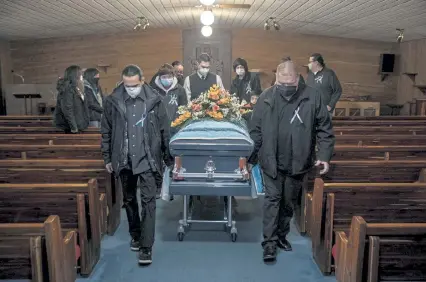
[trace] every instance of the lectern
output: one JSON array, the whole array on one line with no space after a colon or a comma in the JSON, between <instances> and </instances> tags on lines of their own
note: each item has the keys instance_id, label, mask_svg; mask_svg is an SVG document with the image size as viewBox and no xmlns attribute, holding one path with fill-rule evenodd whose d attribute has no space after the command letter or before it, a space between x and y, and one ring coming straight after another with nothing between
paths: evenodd
<instances>
[{"instance_id":1,"label":"lectern","mask_svg":"<svg viewBox=\"0 0 426 282\"><path fill-rule=\"evenodd\" d=\"M38 93L34 93L32 94L12 94L18 99L24 99L25 107L25 115L28 115L27 101L28 97L30 101L30 115L33 115L32 99L40 99L41 97L42 96Z\"/></svg>"}]
</instances>

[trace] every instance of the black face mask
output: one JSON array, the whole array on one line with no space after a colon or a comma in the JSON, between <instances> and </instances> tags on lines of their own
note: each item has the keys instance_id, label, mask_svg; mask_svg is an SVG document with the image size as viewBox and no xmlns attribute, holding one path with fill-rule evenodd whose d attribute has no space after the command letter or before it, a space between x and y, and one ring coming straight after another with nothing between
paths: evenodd
<instances>
[{"instance_id":1,"label":"black face mask","mask_svg":"<svg viewBox=\"0 0 426 282\"><path fill-rule=\"evenodd\" d=\"M289 98L295 94L297 90L297 87L295 86L288 86L277 84L277 91L285 97Z\"/></svg>"}]
</instances>

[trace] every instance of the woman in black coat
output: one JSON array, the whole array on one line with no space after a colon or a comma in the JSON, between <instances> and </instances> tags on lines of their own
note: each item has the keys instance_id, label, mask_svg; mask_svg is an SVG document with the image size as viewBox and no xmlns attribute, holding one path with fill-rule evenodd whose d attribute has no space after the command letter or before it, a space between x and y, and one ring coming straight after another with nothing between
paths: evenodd
<instances>
[{"instance_id":1,"label":"woman in black coat","mask_svg":"<svg viewBox=\"0 0 426 282\"><path fill-rule=\"evenodd\" d=\"M260 80L259 76L255 73L249 72L248 67L247 61L241 58L237 58L233 64L233 69L237 75L232 82L230 93L236 94L241 103L244 99L244 101L249 102L251 98L251 94L254 93L259 96L262 92Z\"/></svg>"},{"instance_id":2,"label":"woman in black coat","mask_svg":"<svg viewBox=\"0 0 426 282\"><path fill-rule=\"evenodd\" d=\"M84 79L84 89L85 95L87 99L89 110L90 123L89 124L90 127L96 127L100 128L102 113L103 115L103 105L104 97L101 88L99 84L99 71L95 68L89 68L85 70L83 77Z\"/></svg>"},{"instance_id":3,"label":"woman in black coat","mask_svg":"<svg viewBox=\"0 0 426 282\"><path fill-rule=\"evenodd\" d=\"M54 123L56 127L62 130L66 133L78 133L86 129L89 124L89 114L88 103L84 93L84 87L81 67L73 65L67 68L63 79L59 79L57 85L58 94L54 117Z\"/></svg>"}]
</instances>

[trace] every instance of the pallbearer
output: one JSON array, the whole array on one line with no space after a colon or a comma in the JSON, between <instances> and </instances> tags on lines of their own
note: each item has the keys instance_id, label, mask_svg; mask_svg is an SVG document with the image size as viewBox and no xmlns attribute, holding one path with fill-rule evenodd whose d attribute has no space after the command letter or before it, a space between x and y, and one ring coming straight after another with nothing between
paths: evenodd
<instances>
[{"instance_id":1,"label":"pallbearer","mask_svg":"<svg viewBox=\"0 0 426 282\"><path fill-rule=\"evenodd\" d=\"M250 135L255 144L254 151L248 162L256 164L259 155L259 162L264 174L265 196L263 210L263 240L262 245L264 249L263 257L265 261L276 260L278 246L286 251L292 251L291 245L286 238L290 230L290 221L293 215L293 204L300 190L303 178L313 165L323 166L321 173L326 173L329 168L329 161L332 155L335 140L329 115L325 105L321 102L321 97L314 88L307 86L300 80L294 64L290 59L278 65L276 76L276 84L263 92L255 105L251 122ZM318 140L318 153L314 162L315 145Z\"/></svg>"}]
</instances>

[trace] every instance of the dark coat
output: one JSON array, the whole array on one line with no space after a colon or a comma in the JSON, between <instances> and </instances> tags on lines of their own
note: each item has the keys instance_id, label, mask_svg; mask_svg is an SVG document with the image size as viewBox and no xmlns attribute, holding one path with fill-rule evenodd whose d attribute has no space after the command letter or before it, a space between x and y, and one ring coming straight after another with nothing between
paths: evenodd
<instances>
[{"instance_id":1,"label":"dark coat","mask_svg":"<svg viewBox=\"0 0 426 282\"><path fill-rule=\"evenodd\" d=\"M169 132L170 126L165 107L163 102L159 95L155 93L149 85L144 84L142 90L145 94L146 99L145 103L148 114L144 122L144 147L152 170L156 172L162 173L163 169L163 159L167 166L173 165L173 159L169 152L169 146L170 136ZM104 112L102 119L101 128L102 141L101 146L102 153L105 164L112 163L113 171L118 174L125 166L128 156L122 152L128 151L124 149L125 143L125 130L127 130L125 114L126 108L124 101L125 87L121 84L116 88L112 94L105 99Z\"/></svg>"},{"instance_id":2,"label":"dark coat","mask_svg":"<svg viewBox=\"0 0 426 282\"><path fill-rule=\"evenodd\" d=\"M258 75L254 73L248 72L247 71L245 75L242 80L238 76L233 79L231 86L230 93L232 94L236 94L240 101L245 100L246 102L250 102L251 93L252 94L260 95L262 93L260 79Z\"/></svg>"},{"instance_id":3,"label":"dark coat","mask_svg":"<svg viewBox=\"0 0 426 282\"><path fill-rule=\"evenodd\" d=\"M103 112L103 107L104 97L100 91L100 93L102 101L102 106L99 102L97 98L97 94L96 92L90 84L86 81L85 82L85 96L87 100L88 104L89 110L90 121L101 121L101 119Z\"/></svg>"},{"instance_id":4,"label":"dark coat","mask_svg":"<svg viewBox=\"0 0 426 282\"><path fill-rule=\"evenodd\" d=\"M54 125L58 128L67 132L76 131L82 131L86 129L89 125L89 113L88 102L87 97L81 98L81 97L75 88L69 85L65 85L64 81L61 79L58 80L57 89L58 91L57 102L54 115Z\"/></svg>"},{"instance_id":5,"label":"dark coat","mask_svg":"<svg viewBox=\"0 0 426 282\"><path fill-rule=\"evenodd\" d=\"M293 104L294 108L299 108L298 114L303 123L296 117L293 122L287 121L280 122L288 122L288 130L291 131L292 141L292 159L292 175L298 175L306 172L314 165L315 149L315 145L318 145L317 159L323 161L329 161L333 153L335 139L329 114L325 106L321 101L321 97L317 90L306 85L300 81L297 92L293 96L289 102ZM254 108L250 128L250 135L255 144L253 153L249 160L250 163L255 164L259 161L264 173L273 178L277 177L277 163L278 123L279 109L275 106L276 102L276 86L272 86L264 91L259 98Z\"/></svg>"}]
</instances>

